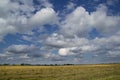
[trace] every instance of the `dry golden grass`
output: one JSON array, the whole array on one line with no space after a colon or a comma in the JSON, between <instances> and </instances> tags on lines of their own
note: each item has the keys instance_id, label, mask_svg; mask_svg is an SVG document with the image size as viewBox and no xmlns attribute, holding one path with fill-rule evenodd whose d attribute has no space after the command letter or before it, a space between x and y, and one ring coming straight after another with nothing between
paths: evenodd
<instances>
[{"instance_id":1,"label":"dry golden grass","mask_svg":"<svg viewBox=\"0 0 120 80\"><path fill-rule=\"evenodd\" d=\"M99 65L84 65L68 66L0 66L0 80L120 80L120 64L101 64Z\"/></svg>"}]
</instances>

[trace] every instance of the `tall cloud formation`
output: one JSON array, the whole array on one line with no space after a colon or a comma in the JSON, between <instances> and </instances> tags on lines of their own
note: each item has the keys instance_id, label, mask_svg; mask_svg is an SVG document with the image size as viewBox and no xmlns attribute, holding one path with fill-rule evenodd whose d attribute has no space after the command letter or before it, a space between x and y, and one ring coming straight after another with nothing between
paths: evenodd
<instances>
[{"instance_id":1,"label":"tall cloud formation","mask_svg":"<svg viewBox=\"0 0 120 80\"><path fill-rule=\"evenodd\" d=\"M119 30L119 26L120 18L119 16L109 16L107 13L107 7L103 5L99 5L96 11L90 13L86 11L84 7L80 7L82 6L76 8L73 12L68 15L67 14L66 20L62 22L61 33L66 34L66 36L75 36L73 35L82 36L86 36L86 34L88 34L91 30L92 28L96 28L101 34L106 35L110 35L114 33Z\"/></svg>"},{"instance_id":2,"label":"tall cloud formation","mask_svg":"<svg viewBox=\"0 0 120 80\"><path fill-rule=\"evenodd\" d=\"M38 10L34 7L33 0L27 1L29 0L23 1L25 0L19 1L21 0L12 0L14 1L8 0L3 0L5 1L0 1L0 26L1 24L0 29L0 41L2 41L5 35L6 36L8 34L22 33L26 33L26 34L37 27L38 27L42 26L46 24L50 24L51 25L56 24L57 20L57 13L50 7L49 6ZM47 5L48 4L44 5L47 6ZM35 13L35 14L32 13L36 12Z\"/></svg>"},{"instance_id":3,"label":"tall cloud formation","mask_svg":"<svg viewBox=\"0 0 120 80\"><path fill-rule=\"evenodd\" d=\"M37 4L34 0L3 0L5 1L0 1L0 43L4 42L5 36L9 34L16 35L20 35L20 42L16 44L14 43L10 43L10 45L5 47L0 53L0 63L8 62L13 63L16 59L15 63L19 62L38 63L71 63L69 62L76 63L86 63L92 60L93 62L96 61L96 63L103 62L119 62L120 60L120 48L120 16L118 15L113 15L109 13L108 8L109 7L104 4L99 4L94 11L89 12L87 9L82 6L78 6L78 4L71 1L65 6L63 7L66 9L60 10L56 10L54 4L50 3L50 0L36 0ZM63 15L65 16L60 16Z\"/></svg>"}]
</instances>

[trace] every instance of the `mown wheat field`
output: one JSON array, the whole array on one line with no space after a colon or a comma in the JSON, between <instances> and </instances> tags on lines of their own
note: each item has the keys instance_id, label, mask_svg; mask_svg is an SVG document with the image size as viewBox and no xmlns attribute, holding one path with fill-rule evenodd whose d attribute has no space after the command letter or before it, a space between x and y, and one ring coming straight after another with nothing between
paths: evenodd
<instances>
[{"instance_id":1,"label":"mown wheat field","mask_svg":"<svg viewBox=\"0 0 120 80\"><path fill-rule=\"evenodd\" d=\"M0 66L0 80L120 80L120 64L101 64L99 65L79 65L63 66Z\"/></svg>"}]
</instances>

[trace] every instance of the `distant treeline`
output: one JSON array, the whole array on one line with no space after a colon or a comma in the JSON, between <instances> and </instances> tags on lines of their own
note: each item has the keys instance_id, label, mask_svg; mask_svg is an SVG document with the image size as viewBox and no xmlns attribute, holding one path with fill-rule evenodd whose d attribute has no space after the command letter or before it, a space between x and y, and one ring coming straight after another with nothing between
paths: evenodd
<instances>
[{"instance_id":1,"label":"distant treeline","mask_svg":"<svg viewBox=\"0 0 120 80\"><path fill-rule=\"evenodd\" d=\"M63 66L68 65L77 65L75 64L30 64L23 63L19 64L0 64L0 66L62 66L65 65Z\"/></svg>"},{"instance_id":2,"label":"distant treeline","mask_svg":"<svg viewBox=\"0 0 120 80\"><path fill-rule=\"evenodd\" d=\"M0 64L0 66L61 66L74 65L92 65L90 64L32 64L23 63L19 64ZM120 63L99 63L102 64L120 64Z\"/></svg>"}]
</instances>

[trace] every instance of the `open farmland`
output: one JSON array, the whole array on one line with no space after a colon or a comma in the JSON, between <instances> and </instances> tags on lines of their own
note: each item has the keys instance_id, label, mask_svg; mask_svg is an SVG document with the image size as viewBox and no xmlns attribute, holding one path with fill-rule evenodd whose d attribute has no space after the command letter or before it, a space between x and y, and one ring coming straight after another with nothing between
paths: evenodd
<instances>
[{"instance_id":1,"label":"open farmland","mask_svg":"<svg viewBox=\"0 0 120 80\"><path fill-rule=\"evenodd\" d=\"M79 65L63 66L0 66L0 80L120 80L120 64L101 64L99 65Z\"/></svg>"}]
</instances>

